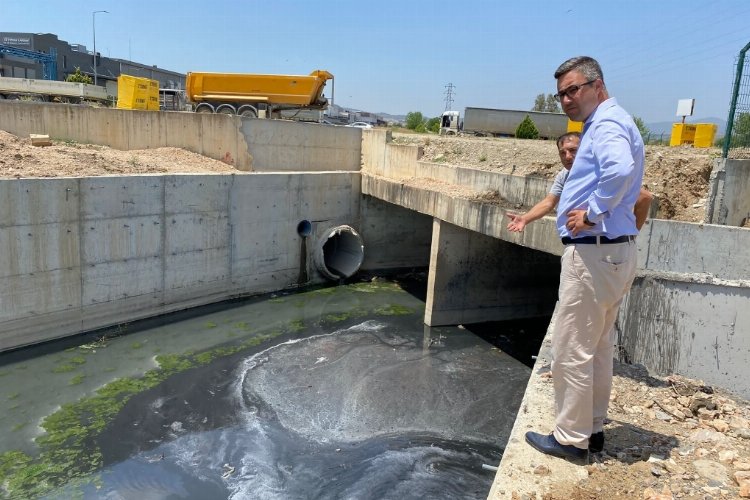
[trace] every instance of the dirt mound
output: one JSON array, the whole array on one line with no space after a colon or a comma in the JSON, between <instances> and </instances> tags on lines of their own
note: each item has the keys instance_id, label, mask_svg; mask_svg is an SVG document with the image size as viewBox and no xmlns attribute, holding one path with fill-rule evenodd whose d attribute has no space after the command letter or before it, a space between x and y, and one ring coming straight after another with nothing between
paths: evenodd
<instances>
[{"instance_id":1,"label":"dirt mound","mask_svg":"<svg viewBox=\"0 0 750 500\"><path fill-rule=\"evenodd\" d=\"M239 172L235 167L216 160L178 148L169 147L152 149L123 151L104 146L78 143L71 141L53 141L53 146L41 147L33 147L29 139L24 139L0 130L0 178L55 177L75 177L132 174L197 173L216 173Z\"/></svg>"},{"instance_id":2,"label":"dirt mound","mask_svg":"<svg viewBox=\"0 0 750 500\"><path fill-rule=\"evenodd\" d=\"M510 138L483 138L463 136L450 137L421 134L394 134L394 143L422 145L424 149L423 161L427 161L496 171L507 174L553 178L561 168L555 142L547 140L522 140ZM659 218L696 222L703 221L708 187L708 181L713 165L713 160L721 155L718 148L707 149L687 147L647 146L644 185L658 197L660 202Z\"/></svg>"}]
</instances>

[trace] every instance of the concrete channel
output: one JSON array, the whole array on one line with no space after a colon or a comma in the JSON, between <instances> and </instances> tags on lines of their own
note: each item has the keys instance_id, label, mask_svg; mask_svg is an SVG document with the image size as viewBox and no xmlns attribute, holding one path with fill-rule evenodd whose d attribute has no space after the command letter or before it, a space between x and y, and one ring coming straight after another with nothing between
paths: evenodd
<instances>
[{"instance_id":1,"label":"concrete channel","mask_svg":"<svg viewBox=\"0 0 750 500\"><path fill-rule=\"evenodd\" d=\"M553 312L555 286L555 260L562 250L550 219L542 220L520 235L505 232L504 209L420 187L418 179L427 178L484 191L490 185L512 204L530 205L545 194L549 181L421 162L418 147L391 145L387 132L211 115L90 109L34 103L0 103L0 128L15 134L45 133L54 138L104 144L123 149L176 146L234 163L242 172L234 175L182 175L0 180L0 234L5 250L0 257L0 351L216 302L335 280L365 270L429 267L424 323L433 326L534 317ZM737 227L653 220L638 238L640 268L636 282L621 310L619 356L659 373L676 372L750 397L750 383L743 371L750 349L750 230ZM725 180L747 178L750 161L718 162L711 184L709 222L724 223L746 219L747 189ZM508 477L508 470L524 471L525 454L514 452L519 443L511 436L496 482ZM492 498L504 498L504 487L493 487ZM526 398L537 390L532 376ZM525 481L521 471L514 480Z\"/></svg>"}]
</instances>

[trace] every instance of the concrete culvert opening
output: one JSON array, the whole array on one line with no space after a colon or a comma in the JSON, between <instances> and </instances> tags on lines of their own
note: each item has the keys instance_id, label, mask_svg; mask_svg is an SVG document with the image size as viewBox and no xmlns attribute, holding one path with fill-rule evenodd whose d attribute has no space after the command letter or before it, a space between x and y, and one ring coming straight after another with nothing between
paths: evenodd
<instances>
[{"instance_id":1,"label":"concrete culvert opening","mask_svg":"<svg viewBox=\"0 0 750 500\"><path fill-rule=\"evenodd\" d=\"M337 281L353 276L359 269L363 261L364 253L364 245L361 237L351 226L341 225L332 228L326 231L321 238L315 252L316 261L318 269L328 279Z\"/></svg>"}]
</instances>

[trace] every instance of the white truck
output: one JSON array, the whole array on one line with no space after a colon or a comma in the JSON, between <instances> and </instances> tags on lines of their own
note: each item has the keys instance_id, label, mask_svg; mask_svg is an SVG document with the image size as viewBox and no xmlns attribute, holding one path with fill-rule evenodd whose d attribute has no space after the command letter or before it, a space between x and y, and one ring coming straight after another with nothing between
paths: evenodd
<instances>
[{"instance_id":1,"label":"white truck","mask_svg":"<svg viewBox=\"0 0 750 500\"><path fill-rule=\"evenodd\" d=\"M513 110L467 107L464 112L463 122L460 122L459 111L445 111L441 117L440 135L454 135L460 132L481 136L514 136L518 126L527 115L531 118L538 130L540 138L556 138L570 130L578 130L569 126L569 121L566 115L559 113Z\"/></svg>"},{"instance_id":2,"label":"white truck","mask_svg":"<svg viewBox=\"0 0 750 500\"><path fill-rule=\"evenodd\" d=\"M0 77L0 99L42 101L56 101L74 103L79 103L83 101L97 101L106 102L112 100L104 87L88 84L47 80L30 79L9 77Z\"/></svg>"}]
</instances>

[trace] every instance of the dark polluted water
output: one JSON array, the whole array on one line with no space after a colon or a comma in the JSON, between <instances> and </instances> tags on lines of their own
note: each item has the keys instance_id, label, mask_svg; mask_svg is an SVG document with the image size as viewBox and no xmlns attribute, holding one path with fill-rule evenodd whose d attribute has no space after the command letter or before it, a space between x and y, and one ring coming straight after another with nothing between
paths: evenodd
<instances>
[{"instance_id":1,"label":"dark polluted water","mask_svg":"<svg viewBox=\"0 0 750 500\"><path fill-rule=\"evenodd\" d=\"M1 496L12 498L199 499L329 499L486 498L495 474L481 466L498 464L528 379L530 369L467 330L459 328L431 328L423 326L424 303L392 282L378 281L271 296L202 310L202 315L165 316L163 324L56 350L47 346L0 355Z\"/></svg>"}]
</instances>

